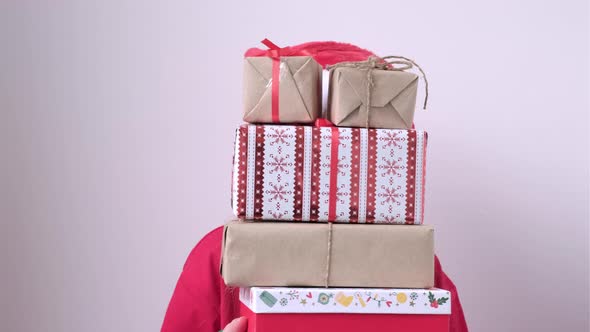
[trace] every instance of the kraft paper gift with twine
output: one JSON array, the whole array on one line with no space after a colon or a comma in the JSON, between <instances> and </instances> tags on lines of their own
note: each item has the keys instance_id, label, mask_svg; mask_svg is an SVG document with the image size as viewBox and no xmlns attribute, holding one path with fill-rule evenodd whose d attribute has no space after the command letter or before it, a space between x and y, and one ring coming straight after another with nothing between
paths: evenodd
<instances>
[{"instance_id":1,"label":"kraft paper gift with twine","mask_svg":"<svg viewBox=\"0 0 590 332\"><path fill-rule=\"evenodd\" d=\"M224 231L221 273L227 285L243 287L253 286L330 287L409 288L431 288L434 284L434 232L432 226L416 225L349 224L339 224L267 222L263 223L235 221L227 224Z\"/></svg>"},{"instance_id":2,"label":"kraft paper gift with twine","mask_svg":"<svg viewBox=\"0 0 590 332\"><path fill-rule=\"evenodd\" d=\"M413 60L399 56L388 56L383 58L371 57L367 61L355 62L344 62L328 67L330 71L330 82L328 108L328 119L337 126L351 127L402 129L411 129L413 122L417 95L418 75L407 71L415 66L423 76L426 90L423 109L426 109L428 97L428 83L425 73Z\"/></svg>"}]
</instances>

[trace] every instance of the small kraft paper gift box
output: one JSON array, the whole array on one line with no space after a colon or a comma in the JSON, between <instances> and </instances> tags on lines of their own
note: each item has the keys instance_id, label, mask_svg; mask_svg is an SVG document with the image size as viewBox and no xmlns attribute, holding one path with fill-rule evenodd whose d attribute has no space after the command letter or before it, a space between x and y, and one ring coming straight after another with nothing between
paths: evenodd
<instances>
[{"instance_id":1,"label":"small kraft paper gift box","mask_svg":"<svg viewBox=\"0 0 590 332\"><path fill-rule=\"evenodd\" d=\"M426 91L424 106L426 108L428 92L427 81L421 68L410 59L392 56L381 58L372 57L362 62L348 62L340 63L330 67L330 83L328 101L328 119L337 126L348 127L383 128L389 128L408 129L412 128L416 103L419 76L406 70L415 66L423 73ZM403 59L394 61L385 61L390 58Z\"/></svg>"},{"instance_id":2,"label":"small kraft paper gift box","mask_svg":"<svg viewBox=\"0 0 590 332\"><path fill-rule=\"evenodd\" d=\"M451 312L450 292L440 289L383 289L361 288L281 288L277 287L267 288L254 287L240 289L240 314L248 318L248 332L255 332L315 332L336 331L341 332L380 331L403 332L411 331L448 332Z\"/></svg>"},{"instance_id":3,"label":"small kraft paper gift box","mask_svg":"<svg viewBox=\"0 0 590 332\"><path fill-rule=\"evenodd\" d=\"M351 223L376 223L419 224L423 222L425 178L425 162L427 135L425 131L379 129L299 126L243 125L237 129L233 165L232 194L232 206L236 217L253 220L308 221Z\"/></svg>"},{"instance_id":4,"label":"small kraft paper gift box","mask_svg":"<svg viewBox=\"0 0 590 332\"><path fill-rule=\"evenodd\" d=\"M434 284L434 231L431 226L421 225L375 225L317 223L255 222L233 221L225 225L222 247L221 275L228 286L241 287L258 286L313 287L431 288Z\"/></svg>"},{"instance_id":5,"label":"small kraft paper gift box","mask_svg":"<svg viewBox=\"0 0 590 332\"><path fill-rule=\"evenodd\" d=\"M313 123L321 113L321 89L322 67L310 56L296 53L288 47L280 48L269 41L264 39L263 43L270 48L264 56L256 57L246 57L244 61L244 77L243 88L244 108L243 121L251 123L271 123L298 124Z\"/></svg>"}]
</instances>

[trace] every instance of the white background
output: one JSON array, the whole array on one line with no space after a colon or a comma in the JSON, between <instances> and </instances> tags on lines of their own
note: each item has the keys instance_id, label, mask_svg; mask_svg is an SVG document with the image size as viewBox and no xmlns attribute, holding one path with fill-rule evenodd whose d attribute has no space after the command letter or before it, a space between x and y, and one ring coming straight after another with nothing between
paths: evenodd
<instances>
[{"instance_id":1,"label":"white background","mask_svg":"<svg viewBox=\"0 0 590 332\"><path fill-rule=\"evenodd\" d=\"M587 1L383 1L355 3L298 0L254 2L200 1L5 1L0 2L0 204L2 269L0 324L1 331L158 331L168 302L187 253L207 231L222 224L230 214L229 198L233 129L240 121L242 53L266 36L281 46L313 40L348 41L383 55L398 54L413 58L426 69L431 85L430 110L417 112L417 126L430 132L427 184L426 221L436 226L436 247L444 267L458 286L471 331L555 331L582 332L588 330L588 170L589 10Z\"/></svg>"}]
</instances>

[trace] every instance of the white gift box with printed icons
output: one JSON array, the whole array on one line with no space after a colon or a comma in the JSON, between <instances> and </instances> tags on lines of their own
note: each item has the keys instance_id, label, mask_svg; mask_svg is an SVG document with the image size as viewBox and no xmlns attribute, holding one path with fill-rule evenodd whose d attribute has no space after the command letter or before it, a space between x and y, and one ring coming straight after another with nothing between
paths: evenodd
<instances>
[{"instance_id":1,"label":"white gift box with printed icons","mask_svg":"<svg viewBox=\"0 0 590 332\"><path fill-rule=\"evenodd\" d=\"M451 296L449 291L435 288L431 289L387 289L365 288L301 288L279 287L252 287L248 288L240 288L240 301L254 313L348 313L371 314L404 314L451 315Z\"/></svg>"}]
</instances>

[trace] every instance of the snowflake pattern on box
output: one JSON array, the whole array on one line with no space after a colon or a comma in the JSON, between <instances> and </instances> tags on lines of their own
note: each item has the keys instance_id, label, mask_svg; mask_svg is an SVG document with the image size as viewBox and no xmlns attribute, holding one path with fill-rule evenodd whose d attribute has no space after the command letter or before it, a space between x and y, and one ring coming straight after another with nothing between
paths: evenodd
<instances>
[{"instance_id":1,"label":"snowflake pattern on box","mask_svg":"<svg viewBox=\"0 0 590 332\"><path fill-rule=\"evenodd\" d=\"M259 287L240 288L240 300L254 312L261 313L375 313L412 314L451 314L451 296L449 291L435 288L431 289L365 289L343 288L330 288L326 289L316 288ZM280 306L276 305L277 300ZM296 296L291 295L295 292Z\"/></svg>"},{"instance_id":2,"label":"snowflake pattern on box","mask_svg":"<svg viewBox=\"0 0 590 332\"><path fill-rule=\"evenodd\" d=\"M421 224L423 220L424 164L427 137L424 131L408 130L321 127L302 126L242 125L237 130L232 183L232 204L234 212L240 218L259 220L340 222Z\"/></svg>"}]
</instances>

